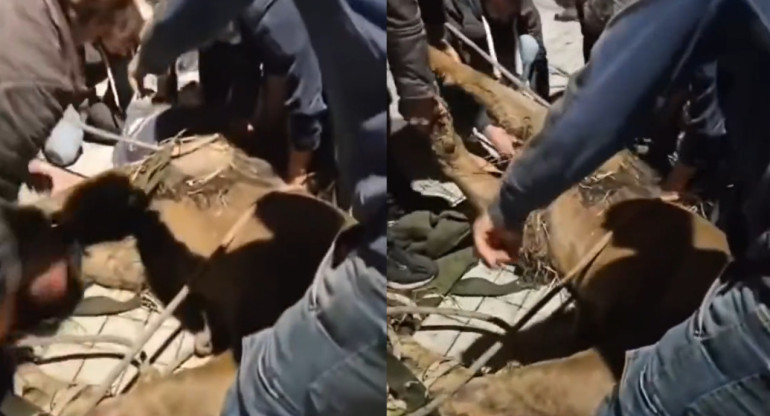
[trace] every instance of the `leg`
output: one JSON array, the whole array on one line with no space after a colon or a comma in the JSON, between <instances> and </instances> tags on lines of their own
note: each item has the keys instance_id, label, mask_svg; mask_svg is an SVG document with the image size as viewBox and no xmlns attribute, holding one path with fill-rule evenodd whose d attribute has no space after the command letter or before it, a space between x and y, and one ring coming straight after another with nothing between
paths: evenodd
<instances>
[{"instance_id":1,"label":"leg","mask_svg":"<svg viewBox=\"0 0 770 416\"><path fill-rule=\"evenodd\" d=\"M523 35L519 37L519 47L522 64L522 77L528 81L531 79L533 72L533 65L538 54L540 47L536 39L530 35Z\"/></svg>"},{"instance_id":2,"label":"leg","mask_svg":"<svg viewBox=\"0 0 770 416\"><path fill-rule=\"evenodd\" d=\"M723 291L705 303L703 307L685 322L670 330L657 344L629 353L624 374L615 393L606 400L599 412L599 416L640 415L673 415L694 414L707 416L728 415L757 415L766 413L770 406L770 369L767 364L770 360L770 310L767 305L768 293L758 278Z\"/></svg>"},{"instance_id":3,"label":"leg","mask_svg":"<svg viewBox=\"0 0 770 416\"><path fill-rule=\"evenodd\" d=\"M523 70L522 77L528 82L535 92L543 98L547 100L550 94L549 87L549 79L548 66L545 49L532 35L523 35L519 37L519 47Z\"/></svg>"},{"instance_id":4,"label":"leg","mask_svg":"<svg viewBox=\"0 0 770 416\"><path fill-rule=\"evenodd\" d=\"M386 405L385 384L385 337L383 319L385 312L385 277L355 252L335 268L331 267L329 254L322 264L315 281L302 300L285 312L275 326L243 340L243 353L236 383L229 393L222 416L247 414L252 415L367 415L381 414Z\"/></svg>"},{"instance_id":5,"label":"leg","mask_svg":"<svg viewBox=\"0 0 770 416\"><path fill-rule=\"evenodd\" d=\"M44 151L47 160L54 165L61 167L65 167L74 164L80 155L84 132L77 126L67 120L80 119L80 114L71 106L66 109L63 117L54 128L45 144Z\"/></svg>"}]
</instances>

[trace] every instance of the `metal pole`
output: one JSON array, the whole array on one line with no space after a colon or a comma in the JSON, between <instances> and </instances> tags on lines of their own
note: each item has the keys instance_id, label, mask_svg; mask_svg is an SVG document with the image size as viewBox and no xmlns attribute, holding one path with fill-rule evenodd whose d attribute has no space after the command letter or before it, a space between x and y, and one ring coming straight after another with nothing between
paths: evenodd
<instances>
[{"instance_id":1,"label":"metal pole","mask_svg":"<svg viewBox=\"0 0 770 416\"><path fill-rule=\"evenodd\" d=\"M472 41L463 34L456 28L447 22L445 24L446 28L456 36L468 46L469 46L478 53L491 64L500 71L502 75L512 83L517 89L525 92L539 104L547 108L551 105L537 94L528 86L519 79Z\"/></svg>"}]
</instances>

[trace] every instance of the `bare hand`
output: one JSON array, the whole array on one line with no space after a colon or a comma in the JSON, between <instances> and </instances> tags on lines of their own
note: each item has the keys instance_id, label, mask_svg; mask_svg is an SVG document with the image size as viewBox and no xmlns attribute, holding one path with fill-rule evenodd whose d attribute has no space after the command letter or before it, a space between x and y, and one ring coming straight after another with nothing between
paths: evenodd
<instances>
[{"instance_id":1,"label":"bare hand","mask_svg":"<svg viewBox=\"0 0 770 416\"><path fill-rule=\"evenodd\" d=\"M49 191L53 194L57 193L76 185L85 179L73 174L63 169L58 168L44 161L37 159L33 159L28 165L29 177L28 184L37 191Z\"/></svg>"},{"instance_id":2,"label":"bare hand","mask_svg":"<svg viewBox=\"0 0 770 416\"><path fill-rule=\"evenodd\" d=\"M515 154L515 149L513 145L516 139L508 134L505 130L497 126L489 125L484 130L484 135L492 144L500 155L505 159L511 159Z\"/></svg>"},{"instance_id":3,"label":"bare hand","mask_svg":"<svg viewBox=\"0 0 770 416\"><path fill-rule=\"evenodd\" d=\"M427 136L431 132L434 124L438 118L439 114L438 108L439 102L435 97L425 97L425 98L401 100L399 106L403 116L408 122L411 120L425 121L412 124L412 126Z\"/></svg>"},{"instance_id":4,"label":"bare hand","mask_svg":"<svg viewBox=\"0 0 770 416\"><path fill-rule=\"evenodd\" d=\"M441 44L439 48L441 50L452 58L452 60L456 62L457 63L462 63L461 59L459 55L455 49L445 40L442 40Z\"/></svg>"},{"instance_id":5,"label":"bare hand","mask_svg":"<svg viewBox=\"0 0 770 416\"><path fill-rule=\"evenodd\" d=\"M693 167L680 162L677 162L667 177L663 184L662 188L666 191L681 193L685 192L696 172L696 168Z\"/></svg>"},{"instance_id":6,"label":"bare hand","mask_svg":"<svg viewBox=\"0 0 770 416\"><path fill-rule=\"evenodd\" d=\"M485 213L476 219L473 226L473 235L475 247L478 254L482 261L489 267L498 267L503 265L515 263L518 259L518 254L521 244L522 239L520 233L495 227L490 216Z\"/></svg>"}]
</instances>

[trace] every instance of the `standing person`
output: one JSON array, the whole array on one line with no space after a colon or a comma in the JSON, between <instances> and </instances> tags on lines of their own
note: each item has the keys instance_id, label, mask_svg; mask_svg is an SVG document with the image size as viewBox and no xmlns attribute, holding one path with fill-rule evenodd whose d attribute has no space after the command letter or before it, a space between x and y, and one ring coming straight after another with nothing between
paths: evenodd
<instances>
[{"instance_id":1,"label":"standing person","mask_svg":"<svg viewBox=\"0 0 770 416\"><path fill-rule=\"evenodd\" d=\"M244 338L242 355L236 383L228 394L223 415L372 415L382 413L386 405L385 357L386 341L385 328L386 132L387 128L385 5L370 0L297 0L296 4L305 26L286 28L296 34L308 33L318 57L329 103L343 188L353 202L352 212L363 228L363 236L339 264L332 264L331 251L320 267L315 281L304 298L285 312L272 328ZM194 49L214 37L246 8L262 8L285 0L251 2L240 0L213 2L201 0L182 0L170 2L143 39L142 51L133 66L135 75L162 70L145 66L151 56L162 56L167 63L184 51ZM179 39L179 28L196 27L192 34Z\"/></svg>"},{"instance_id":2,"label":"standing person","mask_svg":"<svg viewBox=\"0 0 770 416\"><path fill-rule=\"evenodd\" d=\"M603 404L597 415L761 415L770 410L770 198L770 153L767 149L770 125L764 104L770 94L770 81L764 76L770 69L770 9L767 2L756 0L640 0L628 6L613 19L593 52L587 69L574 78L561 107L552 110L541 134L508 170L500 194L487 213L474 223L474 242L485 263L498 264L514 261L521 242L521 226L530 212L549 203L624 146L628 137L645 123L657 96L690 79L692 70L716 58L719 76L718 95L724 114L729 151L722 155L730 169L725 169L719 211L735 259L696 312L688 320L670 330L658 343L628 353L624 374L615 392Z\"/></svg>"},{"instance_id":3,"label":"standing person","mask_svg":"<svg viewBox=\"0 0 770 416\"><path fill-rule=\"evenodd\" d=\"M133 66L134 78L141 78L148 73L162 74L182 53L198 48L203 48L200 63L205 93L214 114L241 120L251 115L257 99L257 82L261 75L258 68L262 65L264 74L284 77L287 81L287 94L285 105L289 115L289 126L291 141L286 179L289 184L305 186L313 152L320 146L323 119L326 109L318 63L292 0L270 0L248 1L237 0L231 3L241 5L231 21L216 22L198 14L199 10L178 1L171 1L164 6L146 38L153 41L144 43L143 48ZM223 32L239 40L233 44L216 41ZM224 79L221 74L232 67L237 71L231 79ZM201 33L208 34L213 26L220 31L204 39ZM227 97L211 92L223 86ZM200 19L203 27L191 26L192 19ZM254 70L249 79L248 70Z\"/></svg>"}]
</instances>

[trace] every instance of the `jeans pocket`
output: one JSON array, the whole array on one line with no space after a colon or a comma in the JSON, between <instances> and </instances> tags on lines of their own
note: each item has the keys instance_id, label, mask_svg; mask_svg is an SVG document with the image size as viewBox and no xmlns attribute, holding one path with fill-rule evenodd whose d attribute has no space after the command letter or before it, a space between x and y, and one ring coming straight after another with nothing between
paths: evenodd
<instances>
[{"instance_id":1,"label":"jeans pocket","mask_svg":"<svg viewBox=\"0 0 770 416\"><path fill-rule=\"evenodd\" d=\"M766 372L741 379L721 387L702 396L686 409L684 414L690 416L722 416L726 415L735 416L744 415L751 416L768 414L770 407L770 374Z\"/></svg>"},{"instance_id":2,"label":"jeans pocket","mask_svg":"<svg viewBox=\"0 0 770 416\"><path fill-rule=\"evenodd\" d=\"M313 281L307 293L308 299L308 308L312 313L317 313L320 308L320 292L324 283L324 274L333 270L331 268L333 256L335 251L336 243L333 243L320 263Z\"/></svg>"},{"instance_id":3,"label":"jeans pocket","mask_svg":"<svg viewBox=\"0 0 770 416\"><path fill-rule=\"evenodd\" d=\"M297 406L293 403L285 392L280 387L276 380L282 380L275 370L268 365L261 359L257 357L256 380L259 383L259 387L253 385L249 387L247 384L240 386L241 389L246 388L251 388L253 392L261 392L266 393L269 397L257 397L256 399L268 404L277 415L291 415L300 414ZM285 369L283 371L291 371Z\"/></svg>"},{"instance_id":4,"label":"jeans pocket","mask_svg":"<svg viewBox=\"0 0 770 416\"><path fill-rule=\"evenodd\" d=\"M759 320L762 327L770 334L770 308L763 304L757 305L757 316Z\"/></svg>"},{"instance_id":5,"label":"jeans pocket","mask_svg":"<svg viewBox=\"0 0 770 416\"><path fill-rule=\"evenodd\" d=\"M643 409L645 414L650 415L663 415L659 402L650 391L649 377L650 378L649 354L654 350L655 345L651 345L632 350L627 352L625 364L621 377L618 383L618 394L627 397L633 396L638 397L630 409L624 409L632 414L636 414Z\"/></svg>"}]
</instances>

